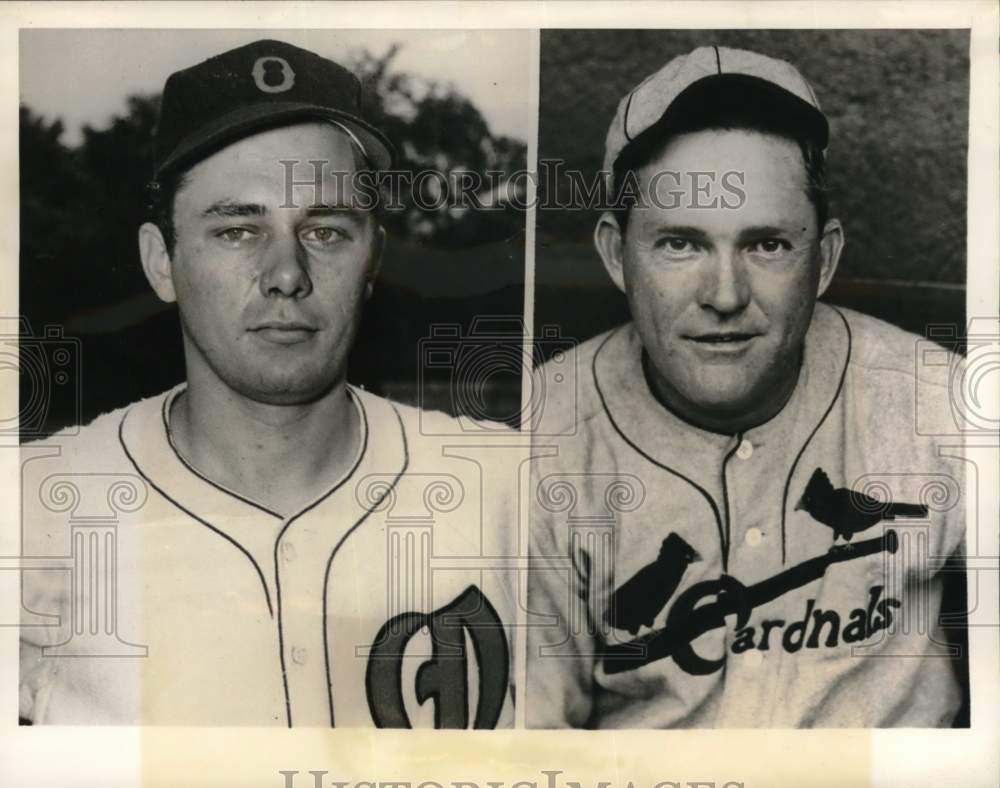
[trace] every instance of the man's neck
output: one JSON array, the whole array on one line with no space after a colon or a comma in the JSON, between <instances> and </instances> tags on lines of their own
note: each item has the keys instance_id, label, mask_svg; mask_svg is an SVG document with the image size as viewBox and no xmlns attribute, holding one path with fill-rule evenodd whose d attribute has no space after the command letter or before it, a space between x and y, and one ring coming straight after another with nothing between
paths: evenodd
<instances>
[{"instance_id":1,"label":"man's neck","mask_svg":"<svg viewBox=\"0 0 1000 788\"><path fill-rule=\"evenodd\" d=\"M349 470L356 457L362 434L359 415L342 381L318 400L302 405L275 405L253 401L227 388L189 383L189 387L174 402L169 421L172 440L180 454L201 473L213 481L283 516L290 516L321 495Z\"/></svg>"},{"instance_id":2,"label":"man's neck","mask_svg":"<svg viewBox=\"0 0 1000 788\"><path fill-rule=\"evenodd\" d=\"M683 400L655 371L647 353L642 350L642 367L647 387L661 405L679 419L701 430L724 435L737 435L768 422L783 410L795 391L801 371L801 358L792 375L784 379L779 387L775 388L771 397L761 399L759 406L736 413L725 413L699 408L694 404Z\"/></svg>"}]
</instances>

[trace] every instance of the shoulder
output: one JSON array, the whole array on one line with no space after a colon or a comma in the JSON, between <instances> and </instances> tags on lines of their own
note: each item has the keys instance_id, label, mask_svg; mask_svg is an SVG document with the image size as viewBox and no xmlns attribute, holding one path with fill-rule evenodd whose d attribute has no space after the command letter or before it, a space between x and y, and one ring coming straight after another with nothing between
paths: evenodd
<instances>
[{"instance_id":1,"label":"shoulder","mask_svg":"<svg viewBox=\"0 0 1000 788\"><path fill-rule=\"evenodd\" d=\"M871 376L879 376L896 380L903 379L929 386L948 386L949 370L953 365L961 364L961 357L928 339L871 316L837 306L834 310L841 316L850 333L850 366L855 373Z\"/></svg>"},{"instance_id":2,"label":"shoulder","mask_svg":"<svg viewBox=\"0 0 1000 788\"><path fill-rule=\"evenodd\" d=\"M84 424L67 427L44 438L22 444L22 453L29 453L37 450L58 448L58 455L67 467L91 471L104 467L110 462L116 462L122 453L120 435L124 421L129 414L138 409L159 412L160 406L172 389L154 396L136 401L103 414Z\"/></svg>"},{"instance_id":3,"label":"shoulder","mask_svg":"<svg viewBox=\"0 0 1000 788\"><path fill-rule=\"evenodd\" d=\"M599 353L603 355L610 342L626 338L633 332L632 324L628 323L602 333L565 350L559 350L547 361L535 369L532 382L531 415L534 430L539 434L562 435L573 433L593 419L605 413L595 379L595 361Z\"/></svg>"},{"instance_id":4,"label":"shoulder","mask_svg":"<svg viewBox=\"0 0 1000 788\"><path fill-rule=\"evenodd\" d=\"M121 436L124 424L137 407L148 408L149 418L160 418L159 407L165 393L145 400L141 400L101 415L83 426L67 428L45 438L21 445L20 481L22 536L26 544L32 539L51 540L53 527L60 539L66 536L63 513L68 505L83 512L107 500L109 479L120 481L126 478L138 478L136 468L126 450ZM37 553L50 555L51 551Z\"/></svg>"},{"instance_id":5,"label":"shoulder","mask_svg":"<svg viewBox=\"0 0 1000 788\"><path fill-rule=\"evenodd\" d=\"M117 433L118 428L123 418L135 403L129 404L99 415L92 420L83 424L67 427L47 437L24 444L28 446L46 443L73 444L86 444L100 442Z\"/></svg>"},{"instance_id":6,"label":"shoulder","mask_svg":"<svg viewBox=\"0 0 1000 788\"><path fill-rule=\"evenodd\" d=\"M961 356L929 339L906 331L876 318L844 308L822 307L838 314L847 328L850 338L850 356L845 377L845 392L855 406L879 412L884 426L903 424L914 435L932 436L959 433L960 409L963 405L954 398L954 384L964 376L965 361Z\"/></svg>"},{"instance_id":7,"label":"shoulder","mask_svg":"<svg viewBox=\"0 0 1000 788\"><path fill-rule=\"evenodd\" d=\"M351 391L361 405L370 433L375 434L385 429L401 429L408 443L431 439L450 437L494 435L507 436L517 434L516 430L501 422L469 417L457 417L440 410L426 409L393 400L353 386Z\"/></svg>"}]
</instances>

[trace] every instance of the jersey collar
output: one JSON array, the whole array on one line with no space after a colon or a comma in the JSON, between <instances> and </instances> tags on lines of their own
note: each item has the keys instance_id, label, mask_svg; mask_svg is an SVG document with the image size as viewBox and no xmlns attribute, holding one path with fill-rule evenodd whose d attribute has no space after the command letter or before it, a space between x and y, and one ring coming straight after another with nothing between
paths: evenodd
<instances>
[{"instance_id":1,"label":"jersey collar","mask_svg":"<svg viewBox=\"0 0 1000 788\"><path fill-rule=\"evenodd\" d=\"M206 512L212 512L226 516L242 517L262 515L281 521L281 515L209 478L191 465L180 453L172 441L169 424L171 408L177 397L186 390L186 384L181 384L166 392L136 404L126 412L121 427L121 439L124 447L141 473L169 497L179 501L190 501L203 507ZM360 437L359 446L354 459L345 475L333 483L332 487L338 487L355 472L365 453L369 440L367 411L357 391L348 386L348 396L360 421ZM298 512L310 509L317 505L314 500ZM292 519L299 514L295 513L284 519ZM330 495L328 489L320 498ZM371 400L371 395L365 395L366 399Z\"/></svg>"},{"instance_id":2,"label":"jersey collar","mask_svg":"<svg viewBox=\"0 0 1000 788\"><path fill-rule=\"evenodd\" d=\"M268 593L269 609L274 597L271 567L276 540L283 529L296 520L316 517L322 520L331 510L338 513L338 520L360 522L380 501L361 499L355 487L371 474L397 476L403 472L408 462L407 440L400 416L391 402L352 387L348 391L361 420L361 441L357 456L348 471L322 494L295 513L283 519L263 506L216 483L193 468L177 452L170 441L168 419L171 404L186 387L182 384L167 392L135 404L124 415L119 430L121 445L139 474L182 514L218 533L244 552L256 566ZM377 425L377 440L373 439L369 425Z\"/></svg>"},{"instance_id":3,"label":"jersey collar","mask_svg":"<svg viewBox=\"0 0 1000 788\"><path fill-rule=\"evenodd\" d=\"M718 434L700 429L680 419L658 402L649 389L642 368L642 342L632 322L610 334L595 354L592 369L593 380L605 410L613 426L623 439L653 462L694 479L716 478L721 460L744 439L758 445L784 445L787 449L787 464L791 464L825 418L839 395L850 354L850 334L845 320L837 309L818 303L805 340L803 364L795 390L783 409L768 421L736 436Z\"/></svg>"}]
</instances>

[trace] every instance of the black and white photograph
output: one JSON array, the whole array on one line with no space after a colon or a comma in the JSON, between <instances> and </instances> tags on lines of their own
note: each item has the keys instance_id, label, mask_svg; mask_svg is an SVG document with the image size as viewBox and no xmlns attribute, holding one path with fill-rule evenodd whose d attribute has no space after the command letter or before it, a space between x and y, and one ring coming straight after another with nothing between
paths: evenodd
<instances>
[{"instance_id":1,"label":"black and white photograph","mask_svg":"<svg viewBox=\"0 0 1000 788\"><path fill-rule=\"evenodd\" d=\"M1000 8L989 0L639 0L635 3L483 0L51 3L27 0L0 9L0 202L14 222L0 237L0 373L0 785L117 788L868 788L1000 785L1000 243Z\"/></svg>"},{"instance_id":2,"label":"black and white photograph","mask_svg":"<svg viewBox=\"0 0 1000 788\"><path fill-rule=\"evenodd\" d=\"M504 486L512 453L498 451L519 425L525 215L509 176L525 169L527 37L517 31L327 33L320 31L37 30L21 33L21 309L37 376L23 375L22 446L22 550L40 565L23 573L20 717L31 724L225 725L482 728L512 725L513 572L501 562L514 548L513 484ZM521 51L521 68L505 63ZM462 79L459 65L478 67Z\"/></svg>"},{"instance_id":3,"label":"black and white photograph","mask_svg":"<svg viewBox=\"0 0 1000 788\"><path fill-rule=\"evenodd\" d=\"M528 628L528 727L658 728L751 727L967 727L968 676L962 543L965 536L963 461L940 450L963 422L951 407L948 374L960 362L958 336L964 324L968 31L693 31L542 31L539 151L540 189L537 223L535 323L583 341L570 353L554 352L539 376L552 396L537 421L536 444L558 448L537 464L531 551L545 568L529 573L528 607L540 625ZM941 341L928 356L928 330Z\"/></svg>"}]
</instances>

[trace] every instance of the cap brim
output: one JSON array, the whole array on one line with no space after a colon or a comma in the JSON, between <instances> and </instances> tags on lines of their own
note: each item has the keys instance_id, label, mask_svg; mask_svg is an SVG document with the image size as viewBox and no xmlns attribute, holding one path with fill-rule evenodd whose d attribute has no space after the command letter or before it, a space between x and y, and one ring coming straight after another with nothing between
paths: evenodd
<instances>
[{"instance_id":1,"label":"cap brim","mask_svg":"<svg viewBox=\"0 0 1000 788\"><path fill-rule=\"evenodd\" d=\"M713 74L691 84L676 97L658 121L640 133L623 148L616 161L623 164L633 157L642 158L644 149L659 144L668 136L709 128L724 128L744 125L814 143L825 149L829 139L829 125L825 116L818 108L791 92L765 79L743 74Z\"/></svg>"},{"instance_id":2,"label":"cap brim","mask_svg":"<svg viewBox=\"0 0 1000 788\"><path fill-rule=\"evenodd\" d=\"M170 154L156 169L156 178L189 166L227 145L258 132L307 120L325 120L338 122L349 128L363 145L366 157L376 170L390 169L395 159L395 149L385 135L365 121L353 115L317 105L293 102L269 102L244 107L227 114L200 128L197 132L182 139Z\"/></svg>"}]
</instances>

